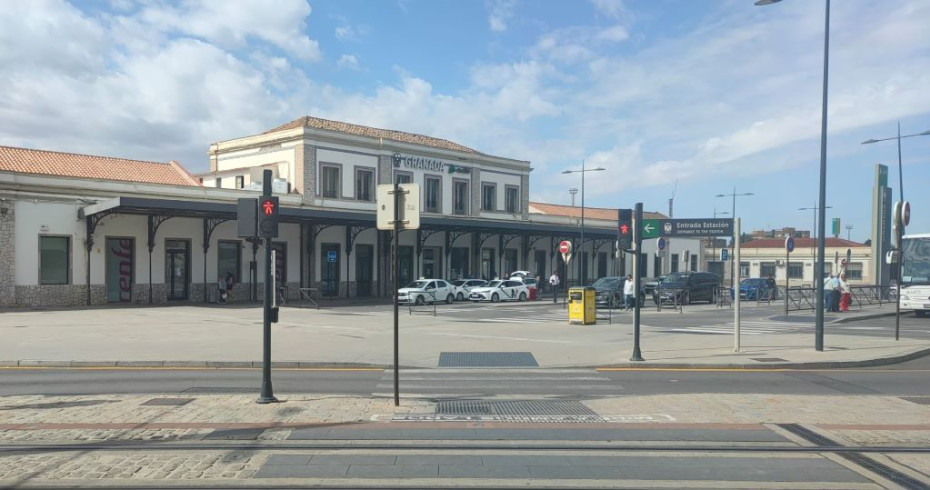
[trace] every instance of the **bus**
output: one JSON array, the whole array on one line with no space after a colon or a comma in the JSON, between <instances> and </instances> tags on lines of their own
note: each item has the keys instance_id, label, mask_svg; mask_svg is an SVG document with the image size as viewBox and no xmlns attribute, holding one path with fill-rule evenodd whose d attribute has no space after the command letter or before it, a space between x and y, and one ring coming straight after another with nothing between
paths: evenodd
<instances>
[{"instance_id":1,"label":"bus","mask_svg":"<svg viewBox=\"0 0 930 490\"><path fill-rule=\"evenodd\" d=\"M930 309L930 233L907 235L903 236L901 245L903 253L903 263L900 278L900 308L905 309L913 309L917 317L925 317Z\"/></svg>"}]
</instances>

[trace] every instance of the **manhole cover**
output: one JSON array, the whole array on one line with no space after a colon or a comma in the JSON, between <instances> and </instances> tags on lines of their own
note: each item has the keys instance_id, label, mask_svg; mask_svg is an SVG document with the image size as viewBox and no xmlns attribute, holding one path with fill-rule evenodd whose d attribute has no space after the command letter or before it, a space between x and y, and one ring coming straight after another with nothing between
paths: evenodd
<instances>
[{"instance_id":1,"label":"manhole cover","mask_svg":"<svg viewBox=\"0 0 930 490\"><path fill-rule=\"evenodd\" d=\"M761 362L789 362L785 359L774 357L768 357L766 358L752 358L750 359L756 361Z\"/></svg>"},{"instance_id":2,"label":"manhole cover","mask_svg":"<svg viewBox=\"0 0 930 490\"><path fill-rule=\"evenodd\" d=\"M181 406L186 404L194 400L194 398L155 398L147 401L141 404L143 406Z\"/></svg>"},{"instance_id":3,"label":"manhole cover","mask_svg":"<svg viewBox=\"0 0 930 490\"><path fill-rule=\"evenodd\" d=\"M472 400L442 400L437 403L436 413L446 415L484 415L527 416L598 416L595 412L580 402L576 401L558 400L503 401Z\"/></svg>"},{"instance_id":4,"label":"manhole cover","mask_svg":"<svg viewBox=\"0 0 930 490\"><path fill-rule=\"evenodd\" d=\"M439 361L439 367L538 367L538 363L530 352L442 352Z\"/></svg>"}]
</instances>

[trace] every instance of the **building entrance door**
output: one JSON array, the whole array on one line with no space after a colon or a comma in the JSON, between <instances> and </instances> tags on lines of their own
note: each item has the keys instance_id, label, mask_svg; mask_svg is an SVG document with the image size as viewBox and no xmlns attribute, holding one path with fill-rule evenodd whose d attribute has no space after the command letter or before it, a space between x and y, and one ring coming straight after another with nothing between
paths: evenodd
<instances>
[{"instance_id":1,"label":"building entrance door","mask_svg":"<svg viewBox=\"0 0 930 490\"><path fill-rule=\"evenodd\" d=\"M166 240L166 273L165 280L167 291L167 298L170 301L181 300L187 300L189 293L190 269L190 243L186 240Z\"/></svg>"},{"instance_id":2,"label":"building entrance door","mask_svg":"<svg viewBox=\"0 0 930 490\"><path fill-rule=\"evenodd\" d=\"M373 245L356 245L356 295L359 297L368 297L372 295L373 258Z\"/></svg>"},{"instance_id":3,"label":"building entrance door","mask_svg":"<svg viewBox=\"0 0 930 490\"><path fill-rule=\"evenodd\" d=\"M322 243L321 248L321 295L327 297L335 297L339 295L340 272L339 249L341 244L335 243Z\"/></svg>"}]
</instances>

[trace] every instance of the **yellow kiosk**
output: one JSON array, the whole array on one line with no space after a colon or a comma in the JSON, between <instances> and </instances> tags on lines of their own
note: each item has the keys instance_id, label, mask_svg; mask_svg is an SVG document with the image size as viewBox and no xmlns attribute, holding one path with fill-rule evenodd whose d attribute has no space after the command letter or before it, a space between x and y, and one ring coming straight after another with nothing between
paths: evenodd
<instances>
[{"instance_id":1,"label":"yellow kiosk","mask_svg":"<svg viewBox=\"0 0 930 490\"><path fill-rule=\"evenodd\" d=\"M591 287L577 287L568 289L568 302L569 324L579 323L585 325L592 324L596 324L596 320L595 289Z\"/></svg>"}]
</instances>

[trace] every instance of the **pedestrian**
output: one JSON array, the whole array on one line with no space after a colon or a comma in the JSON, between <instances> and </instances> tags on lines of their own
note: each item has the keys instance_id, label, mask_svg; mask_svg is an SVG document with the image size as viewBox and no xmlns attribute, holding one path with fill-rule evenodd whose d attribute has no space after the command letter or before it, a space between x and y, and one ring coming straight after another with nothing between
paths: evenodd
<instances>
[{"instance_id":1,"label":"pedestrian","mask_svg":"<svg viewBox=\"0 0 930 490\"><path fill-rule=\"evenodd\" d=\"M218 295L218 303L223 304L227 303L227 282L225 278L221 276L218 276L217 285L219 294Z\"/></svg>"},{"instance_id":2,"label":"pedestrian","mask_svg":"<svg viewBox=\"0 0 930 490\"><path fill-rule=\"evenodd\" d=\"M553 302L557 304L558 291L557 293L560 282L560 279L557 271L554 271L552 275L551 275L549 279L550 289L552 290L553 298Z\"/></svg>"},{"instance_id":3,"label":"pedestrian","mask_svg":"<svg viewBox=\"0 0 930 490\"><path fill-rule=\"evenodd\" d=\"M840 311L843 312L848 312L851 301L851 287L848 282L845 274L840 274L840 288L841 292Z\"/></svg>"},{"instance_id":4,"label":"pedestrian","mask_svg":"<svg viewBox=\"0 0 930 490\"><path fill-rule=\"evenodd\" d=\"M766 280L765 284L767 295L766 295L769 301L773 301L775 299L776 291L777 286L774 277L770 275Z\"/></svg>"},{"instance_id":5,"label":"pedestrian","mask_svg":"<svg viewBox=\"0 0 930 490\"><path fill-rule=\"evenodd\" d=\"M626 282L625 280L624 286L625 308L628 310L633 310L634 306L634 284L633 279L631 275L627 275Z\"/></svg>"},{"instance_id":6,"label":"pedestrian","mask_svg":"<svg viewBox=\"0 0 930 490\"><path fill-rule=\"evenodd\" d=\"M829 312L833 310L833 301L834 279L833 274L829 272L829 275L824 281L823 287L824 291L824 309Z\"/></svg>"},{"instance_id":7,"label":"pedestrian","mask_svg":"<svg viewBox=\"0 0 930 490\"><path fill-rule=\"evenodd\" d=\"M226 292L227 298L226 296L227 303L231 298L231 294L233 289L235 285L235 276L231 272L227 272L225 279L226 287Z\"/></svg>"},{"instance_id":8,"label":"pedestrian","mask_svg":"<svg viewBox=\"0 0 930 490\"><path fill-rule=\"evenodd\" d=\"M833 283L833 297L832 312L839 312L840 308L840 303L842 296L841 283L839 275L834 276Z\"/></svg>"}]
</instances>

